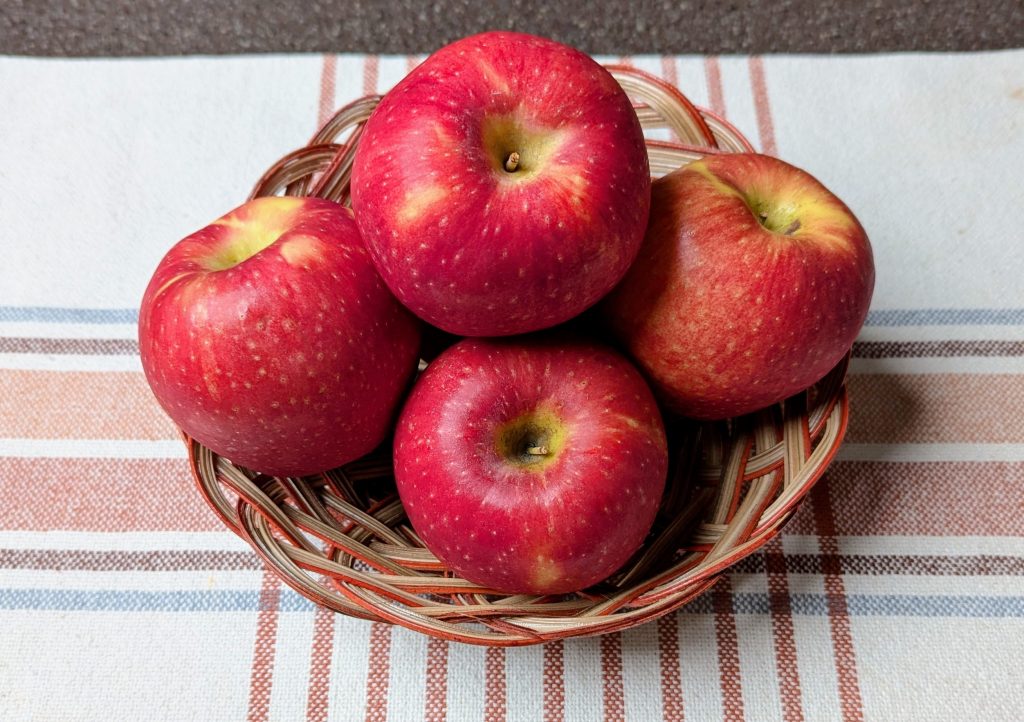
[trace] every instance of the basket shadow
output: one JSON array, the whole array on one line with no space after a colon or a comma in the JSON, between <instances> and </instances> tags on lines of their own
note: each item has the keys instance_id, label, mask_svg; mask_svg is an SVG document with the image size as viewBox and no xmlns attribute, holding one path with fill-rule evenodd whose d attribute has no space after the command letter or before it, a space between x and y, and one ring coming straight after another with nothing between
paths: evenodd
<instances>
[{"instance_id":1,"label":"basket shadow","mask_svg":"<svg viewBox=\"0 0 1024 722\"><path fill-rule=\"evenodd\" d=\"M931 441L925 399L921 398L921 391L899 374L856 374L849 377L848 386L851 399L849 427L844 447L836 464L826 472L821 481L821 492L827 500L839 534L870 534L890 513L889 509L900 490L891 488L898 477L900 484L912 483L912 477L880 473L881 467L907 459L901 445L908 442Z\"/></svg>"},{"instance_id":2,"label":"basket shadow","mask_svg":"<svg viewBox=\"0 0 1024 722\"><path fill-rule=\"evenodd\" d=\"M851 409L846 444L856 444L891 445L916 441L936 441L931 438L921 438L922 432L926 437L930 433L924 412L927 401L922 396L923 392L901 374L880 373L876 374L852 374L848 380L849 391L851 399ZM875 460L883 461L898 459L898 447L876 450L883 452Z\"/></svg>"}]
</instances>

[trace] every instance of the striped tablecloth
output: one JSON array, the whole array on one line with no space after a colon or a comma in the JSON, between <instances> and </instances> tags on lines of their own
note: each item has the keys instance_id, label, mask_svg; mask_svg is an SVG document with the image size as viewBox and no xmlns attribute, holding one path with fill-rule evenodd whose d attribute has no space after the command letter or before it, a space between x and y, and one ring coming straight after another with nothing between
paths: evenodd
<instances>
[{"instance_id":1,"label":"striped tablecloth","mask_svg":"<svg viewBox=\"0 0 1024 722\"><path fill-rule=\"evenodd\" d=\"M7 720L439 720L739 719L1024 720L1024 169L1024 50L986 54L843 57L632 58L627 60L678 83L695 101L720 111L763 148L813 172L850 204L872 237L879 274L873 310L853 354L851 426L841 457L779 540L681 612L625 633L505 652L438 642L405 630L357 621L318 610L267 575L252 552L222 528L194 491L175 431L148 393L136 354L136 308L148 276L171 243L238 204L269 163L304 142L337 104L396 83L417 58L291 56L83 61L0 58L0 718Z\"/></svg>"}]
</instances>

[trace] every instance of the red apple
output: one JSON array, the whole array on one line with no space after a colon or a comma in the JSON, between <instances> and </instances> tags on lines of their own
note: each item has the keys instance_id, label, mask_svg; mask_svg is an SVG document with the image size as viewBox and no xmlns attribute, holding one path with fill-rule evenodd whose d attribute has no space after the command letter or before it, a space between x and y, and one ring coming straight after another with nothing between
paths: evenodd
<instances>
[{"instance_id":1,"label":"red apple","mask_svg":"<svg viewBox=\"0 0 1024 722\"><path fill-rule=\"evenodd\" d=\"M419 324L391 295L373 268L348 209L323 199L274 197L251 201L176 244L161 261L143 297L139 321L140 354L147 380L164 410L183 431L218 453L243 466L273 475L300 475L332 468L364 455L385 439L400 397L417 363Z\"/></svg>"},{"instance_id":2,"label":"red apple","mask_svg":"<svg viewBox=\"0 0 1024 722\"><path fill-rule=\"evenodd\" d=\"M360 230L385 282L405 305L433 325L457 335L486 336L509 335L549 327L573 317L604 296L622 277L638 250L648 217L650 188L649 169L641 127L626 95L607 71L583 53L552 41L519 33L491 32L464 39L438 50L387 94L367 123L353 165L352 200Z\"/></svg>"},{"instance_id":3,"label":"red apple","mask_svg":"<svg viewBox=\"0 0 1024 722\"><path fill-rule=\"evenodd\" d=\"M653 183L651 219L644 244L634 266L600 309L671 409L695 418L716 419L745 414L779 401L819 381L849 350L866 317L874 283L872 251L865 231L846 205L809 174L776 158L755 154L728 154L705 157Z\"/></svg>"},{"instance_id":4,"label":"red apple","mask_svg":"<svg viewBox=\"0 0 1024 722\"><path fill-rule=\"evenodd\" d=\"M413 527L436 556L471 581L505 592L541 594L571 592L599 582L615 572L641 544L654 520L665 482L667 463L665 432L653 395L636 369L615 351L591 343L544 339L465 339L443 352L420 377L400 415L394 443L394 464L399 493Z\"/></svg>"}]
</instances>

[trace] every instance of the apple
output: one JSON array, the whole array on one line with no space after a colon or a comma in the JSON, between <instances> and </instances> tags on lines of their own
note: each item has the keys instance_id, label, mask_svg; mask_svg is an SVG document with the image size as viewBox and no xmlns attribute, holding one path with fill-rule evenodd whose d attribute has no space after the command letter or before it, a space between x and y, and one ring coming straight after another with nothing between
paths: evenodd
<instances>
[{"instance_id":1,"label":"apple","mask_svg":"<svg viewBox=\"0 0 1024 722\"><path fill-rule=\"evenodd\" d=\"M357 223L383 279L403 304L430 324L462 336L502 336L537 330L565 322L599 300L621 279L638 251L647 221L650 190L649 168L641 127L629 99L609 73L585 54L556 42L520 33L490 32L462 39L437 51L386 95L367 122L354 161L351 189Z\"/></svg>"},{"instance_id":2,"label":"apple","mask_svg":"<svg viewBox=\"0 0 1024 722\"><path fill-rule=\"evenodd\" d=\"M176 244L161 261L144 294L139 317L139 344L144 373L160 405L185 433L238 464L272 475L297 476L336 467L368 453L386 437L400 399L418 362L419 322L395 300L376 273L348 209L329 201L311 198L270 197L250 201Z\"/></svg>"},{"instance_id":3,"label":"apple","mask_svg":"<svg viewBox=\"0 0 1024 722\"><path fill-rule=\"evenodd\" d=\"M435 556L468 580L508 593L551 594L581 590L610 576L638 549L653 523L665 483L667 460L665 431L654 397L638 371L616 351L590 342L537 337L513 339L465 339L444 351L419 378L400 414L394 441L394 468L399 494L412 526Z\"/></svg>"},{"instance_id":4,"label":"apple","mask_svg":"<svg viewBox=\"0 0 1024 722\"><path fill-rule=\"evenodd\" d=\"M745 414L777 402L816 383L848 352L866 317L874 284L873 254L864 229L846 205L807 172L770 156L746 153L708 156L653 182L650 224L639 256L623 281L599 308L604 319L646 373L667 407L697 419L718 419Z\"/></svg>"}]
</instances>

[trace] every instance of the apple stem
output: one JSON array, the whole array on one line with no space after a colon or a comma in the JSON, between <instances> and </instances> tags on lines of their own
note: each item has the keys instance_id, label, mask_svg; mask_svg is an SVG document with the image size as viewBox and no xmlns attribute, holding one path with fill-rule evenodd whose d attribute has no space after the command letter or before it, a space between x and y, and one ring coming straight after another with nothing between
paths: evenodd
<instances>
[{"instance_id":1,"label":"apple stem","mask_svg":"<svg viewBox=\"0 0 1024 722\"><path fill-rule=\"evenodd\" d=\"M800 228L801 224L799 219L797 219L784 230L783 234L788 236L793 234Z\"/></svg>"},{"instance_id":2,"label":"apple stem","mask_svg":"<svg viewBox=\"0 0 1024 722\"><path fill-rule=\"evenodd\" d=\"M518 167L520 159L520 153L513 151L509 155L504 164L504 167L507 172L515 172Z\"/></svg>"},{"instance_id":3,"label":"apple stem","mask_svg":"<svg viewBox=\"0 0 1024 722\"><path fill-rule=\"evenodd\" d=\"M541 456L547 456L550 452L548 446L532 446L526 448L526 453L530 455Z\"/></svg>"}]
</instances>

